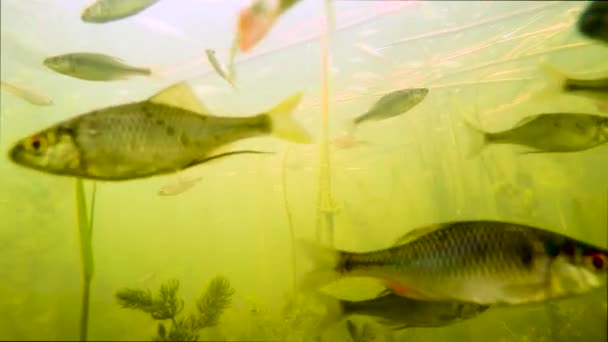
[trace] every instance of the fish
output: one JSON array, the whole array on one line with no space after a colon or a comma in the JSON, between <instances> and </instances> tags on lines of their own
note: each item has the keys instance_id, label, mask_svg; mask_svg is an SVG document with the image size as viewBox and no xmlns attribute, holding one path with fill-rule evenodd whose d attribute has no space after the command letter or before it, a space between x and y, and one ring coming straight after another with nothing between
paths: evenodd
<instances>
[{"instance_id":1,"label":"fish","mask_svg":"<svg viewBox=\"0 0 608 342\"><path fill-rule=\"evenodd\" d=\"M579 18L577 25L578 31L587 37L596 40L606 43L608 43L608 2L604 1L592 1L583 12Z\"/></svg>"},{"instance_id":2,"label":"fish","mask_svg":"<svg viewBox=\"0 0 608 342\"><path fill-rule=\"evenodd\" d=\"M37 91L5 82L6 81L0 81L0 89L7 92L12 94L28 102L28 103L40 106L48 106L53 104L53 100L48 96Z\"/></svg>"},{"instance_id":3,"label":"fish","mask_svg":"<svg viewBox=\"0 0 608 342\"><path fill-rule=\"evenodd\" d=\"M136 67L128 65L121 59L100 53L78 52L44 58L43 64L50 69L61 74L80 79L92 81L106 81L125 80L135 76L153 76L153 71L149 68Z\"/></svg>"},{"instance_id":4,"label":"fish","mask_svg":"<svg viewBox=\"0 0 608 342\"><path fill-rule=\"evenodd\" d=\"M608 76L605 76L592 79L583 79L570 77L548 63L542 61L538 64L545 81L545 85L540 91L536 92L533 96L538 99L544 99L561 94L565 94L579 96L596 101L603 102L608 102Z\"/></svg>"},{"instance_id":5,"label":"fish","mask_svg":"<svg viewBox=\"0 0 608 342\"><path fill-rule=\"evenodd\" d=\"M368 252L352 252L322 246L306 241L300 241L300 245L316 264L316 268L305 274L298 285L302 291L308 292L345 277L370 277L378 280L395 294L412 299L431 301L454 301L474 303L482 305L518 305L574 296L605 285L608 260L608 250L549 230L518 223L488 220L474 221L458 221L428 225L409 232L403 236L392 247Z\"/></svg>"},{"instance_id":6,"label":"fish","mask_svg":"<svg viewBox=\"0 0 608 342\"><path fill-rule=\"evenodd\" d=\"M363 145L368 145L369 141L357 138L353 135L348 132L343 132L343 133L335 137L331 140L331 144L341 149L348 149L356 147L359 147Z\"/></svg>"},{"instance_id":7,"label":"fish","mask_svg":"<svg viewBox=\"0 0 608 342\"><path fill-rule=\"evenodd\" d=\"M237 154L266 154L273 153L247 150L213 154L219 148L243 139L272 134L277 137L297 143L311 143L311 136L290 116L302 98L299 92L288 97L273 108L260 114L246 117L222 117L209 114L209 110L198 100L186 82L182 81L160 91L146 100L108 107L91 111L58 123L16 142L9 151L9 158L15 163L24 167L51 174L110 181L130 180L177 172L216 159Z\"/></svg>"},{"instance_id":8,"label":"fish","mask_svg":"<svg viewBox=\"0 0 608 342\"><path fill-rule=\"evenodd\" d=\"M384 290L375 298L359 301L353 301L340 299L324 294L320 294L328 309L328 314L319 325L320 330L328 327L346 318L357 315L372 317L380 324L395 330L417 327L438 327L445 326L473 318L487 310L491 306L465 302L447 301L427 301L413 299L397 295L388 290Z\"/></svg>"},{"instance_id":9,"label":"fish","mask_svg":"<svg viewBox=\"0 0 608 342\"><path fill-rule=\"evenodd\" d=\"M193 187L197 183L203 178L201 177L198 177L190 179L180 179L173 183L167 184L161 187L158 192L158 195L163 196L174 196L182 193Z\"/></svg>"},{"instance_id":10,"label":"fish","mask_svg":"<svg viewBox=\"0 0 608 342\"><path fill-rule=\"evenodd\" d=\"M205 51L208 59L214 69L218 75L228 82L232 87L236 87L233 80L233 74L222 65L218 60L215 54L215 51L211 49L206 49ZM234 72L234 69L231 70Z\"/></svg>"},{"instance_id":11,"label":"fish","mask_svg":"<svg viewBox=\"0 0 608 342\"><path fill-rule=\"evenodd\" d=\"M249 51L261 41L270 30L278 18L290 8L301 0L255 0L247 7L240 10L237 20L237 33L238 47L240 51L245 52Z\"/></svg>"},{"instance_id":12,"label":"fish","mask_svg":"<svg viewBox=\"0 0 608 342\"><path fill-rule=\"evenodd\" d=\"M98 0L82 10L81 17L81 21L89 23L105 23L118 20L132 16L142 11L159 2L159 0L130 0L126 1L122 0Z\"/></svg>"},{"instance_id":13,"label":"fish","mask_svg":"<svg viewBox=\"0 0 608 342\"><path fill-rule=\"evenodd\" d=\"M521 120L512 128L503 131L490 133L483 131L468 121L464 121L471 139L469 147L469 157L477 156L486 146L494 144L511 144L525 146L533 149L523 153L557 153L578 152L590 149L605 144L608 140L608 117L593 114L571 113L544 113L527 117Z\"/></svg>"},{"instance_id":14,"label":"fish","mask_svg":"<svg viewBox=\"0 0 608 342\"><path fill-rule=\"evenodd\" d=\"M413 88L409 89L403 89L391 92L381 97L368 111L357 117L353 121L356 126L367 121L381 120L391 118L407 112L420 103L427 95L429 91L427 88Z\"/></svg>"}]
</instances>

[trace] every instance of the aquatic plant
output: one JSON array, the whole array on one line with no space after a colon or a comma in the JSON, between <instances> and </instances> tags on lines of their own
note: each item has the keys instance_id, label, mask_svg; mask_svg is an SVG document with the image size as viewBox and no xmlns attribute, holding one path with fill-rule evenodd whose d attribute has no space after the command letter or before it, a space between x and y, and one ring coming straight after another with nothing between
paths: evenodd
<instances>
[{"instance_id":1,"label":"aquatic plant","mask_svg":"<svg viewBox=\"0 0 608 342\"><path fill-rule=\"evenodd\" d=\"M92 243L93 213L94 215L96 184L93 183L92 203L89 216L87 215L86 206L86 201L84 195L84 187L82 179L76 177L75 184L75 192L77 221L78 225L82 268L82 275L83 279L82 288L81 311L80 324L80 341L87 341L88 321L90 295L90 291L94 270Z\"/></svg>"},{"instance_id":2,"label":"aquatic plant","mask_svg":"<svg viewBox=\"0 0 608 342\"><path fill-rule=\"evenodd\" d=\"M325 0L325 4L326 26L321 35L321 59L322 69L321 120L321 137L319 145L320 150L319 173L318 209L317 213L316 234L317 242L321 243L323 235L323 228L324 226L329 246L333 246L334 240L334 226L335 204L331 192L331 176L330 159L328 143L329 120L330 74L329 67L329 41L335 28L333 12L333 8L330 0Z\"/></svg>"},{"instance_id":3,"label":"aquatic plant","mask_svg":"<svg viewBox=\"0 0 608 342\"><path fill-rule=\"evenodd\" d=\"M212 279L205 292L195 301L196 311L186 317L182 315L178 317L182 312L184 307L184 299L178 298L179 280L170 280L162 284L157 295L153 296L149 289L131 289L127 288L117 291L115 296L122 307L138 310L150 314L153 319L159 321L157 328L157 335L153 340L158 341L198 341L200 330L218 325L220 316L230 306L235 290L231 288L229 280L223 276L219 275ZM169 330L162 321L170 320L171 326Z\"/></svg>"}]
</instances>

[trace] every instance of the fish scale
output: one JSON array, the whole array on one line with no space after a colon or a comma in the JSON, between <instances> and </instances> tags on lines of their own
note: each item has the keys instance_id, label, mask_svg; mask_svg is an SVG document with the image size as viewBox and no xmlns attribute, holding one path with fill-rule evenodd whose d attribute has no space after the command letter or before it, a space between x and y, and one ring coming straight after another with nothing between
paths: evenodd
<instances>
[{"instance_id":1,"label":"fish scale","mask_svg":"<svg viewBox=\"0 0 608 342\"><path fill-rule=\"evenodd\" d=\"M361 253L335 250L309 246L317 260L327 264L307 275L303 282L305 287L343 277L370 277L378 279L400 296L423 300L448 300L470 302L481 304L519 304L575 295L600 286L605 283L607 250L550 231L521 224L495 221L466 221L431 226L407 233L405 241L387 249Z\"/></svg>"},{"instance_id":2,"label":"fish scale","mask_svg":"<svg viewBox=\"0 0 608 342\"><path fill-rule=\"evenodd\" d=\"M219 153L217 149L242 139L270 134L298 143L307 143L311 141L309 134L290 116L302 97L300 92L288 97L269 111L248 117L222 117L210 115L204 105L196 99L190 88L183 81L164 89L147 100L114 106L88 112L54 125L19 141L11 149L9 156L14 163L48 173L103 180L126 180L176 172L211 160L237 154L258 154L267 152L244 150Z\"/></svg>"}]
</instances>

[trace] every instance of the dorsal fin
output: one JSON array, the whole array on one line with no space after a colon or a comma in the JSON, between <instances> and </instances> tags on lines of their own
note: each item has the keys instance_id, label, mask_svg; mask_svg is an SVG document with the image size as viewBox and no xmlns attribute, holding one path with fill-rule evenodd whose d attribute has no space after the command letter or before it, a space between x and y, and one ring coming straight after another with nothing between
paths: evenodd
<instances>
[{"instance_id":1,"label":"dorsal fin","mask_svg":"<svg viewBox=\"0 0 608 342\"><path fill-rule=\"evenodd\" d=\"M548 114L535 114L537 115L533 115L526 117L523 118L516 123L513 128L518 128L523 126L537 119L542 116L546 116Z\"/></svg>"},{"instance_id":2,"label":"dorsal fin","mask_svg":"<svg viewBox=\"0 0 608 342\"><path fill-rule=\"evenodd\" d=\"M160 91L148 99L151 102L168 105L201 114L210 114L208 110L200 100L196 97L188 84L184 81L172 85Z\"/></svg>"},{"instance_id":3,"label":"dorsal fin","mask_svg":"<svg viewBox=\"0 0 608 342\"><path fill-rule=\"evenodd\" d=\"M424 227L415 229L406 233L401 237L395 241L394 246L406 244L407 243L417 239L424 235L425 235L449 225L450 224L436 224Z\"/></svg>"}]
</instances>

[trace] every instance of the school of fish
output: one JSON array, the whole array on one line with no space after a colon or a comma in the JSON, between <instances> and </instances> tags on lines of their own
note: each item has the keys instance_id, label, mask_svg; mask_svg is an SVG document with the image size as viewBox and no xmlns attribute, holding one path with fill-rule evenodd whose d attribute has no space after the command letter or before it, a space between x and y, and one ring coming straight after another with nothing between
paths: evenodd
<instances>
[{"instance_id":1,"label":"school of fish","mask_svg":"<svg viewBox=\"0 0 608 342\"><path fill-rule=\"evenodd\" d=\"M373 317L379 324L397 330L414 327L436 328L475 318L495 306L514 306L571 297L605 286L608 267L608 249L557 233L553 230L520 223L487 219L437 223L411 230L387 248L370 251L348 251L302 241L302 249L315 263L314 269L304 275L299 289L323 300L328 313L319 326L324 329L354 315ZM54 124L20 139L11 146L7 157L17 165L46 174L114 182L175 174L211 161L238 155L270 155L274 152L243 149L229 150L233 143L255 137L272 136L297 144L313 144L312 135L293 117L303 95L300 91L278 96L284 98L273 106L244 115L217 116L197 97L186 81L178 81L144 99L91 110ZM489 145L518 145L522 154L575 153L598 149L608 142L608 115L557 111L531 114L505 130L488 132L466 118L462 118L469 140L469 157L476 157ZM237 54L250 52L268 35L279 19L300 0L254 0L237 13L236 32L225 64L218 59L215 48L205 48L204 53L213 71L233 88L237 88L235 65ZM71 52L44 58L41 64L58 74L80 80L100 82L125 81L137 77L156 77L160 71L149 67L132 65L119 58L99 52ZM429 101L433 88L410 87L389 91L345 123L346 132L332 141L339 149L371 145L355 136L355 129L365 123L396 119ZM608 108L608 76L584 78L571 75L542 61L537 64L545 86L531 97L537 100L549 101L559 96L574 96L596 102L599 108ZM81 11L81 22L96 24L108 24L134 16L162 1L158 0L96 0ZM358 301L340 299L322 292L324 286L337 280L353 277L367 277L377 280L385 289L376 297ZM599 44L608 43L608 1L592 1L584 10L575 26L579 34ZM2 91L37 106L53 106L53 100L41 91L3 80L0 86ZM204 178L196 176L168 183L158 190L157 196L177 196L191 189ZM347 320L346 326L353 339L365 339L366 332ZM378 58L384 57L362 42L354 47Z\"/></svg>"}]
</instances>

